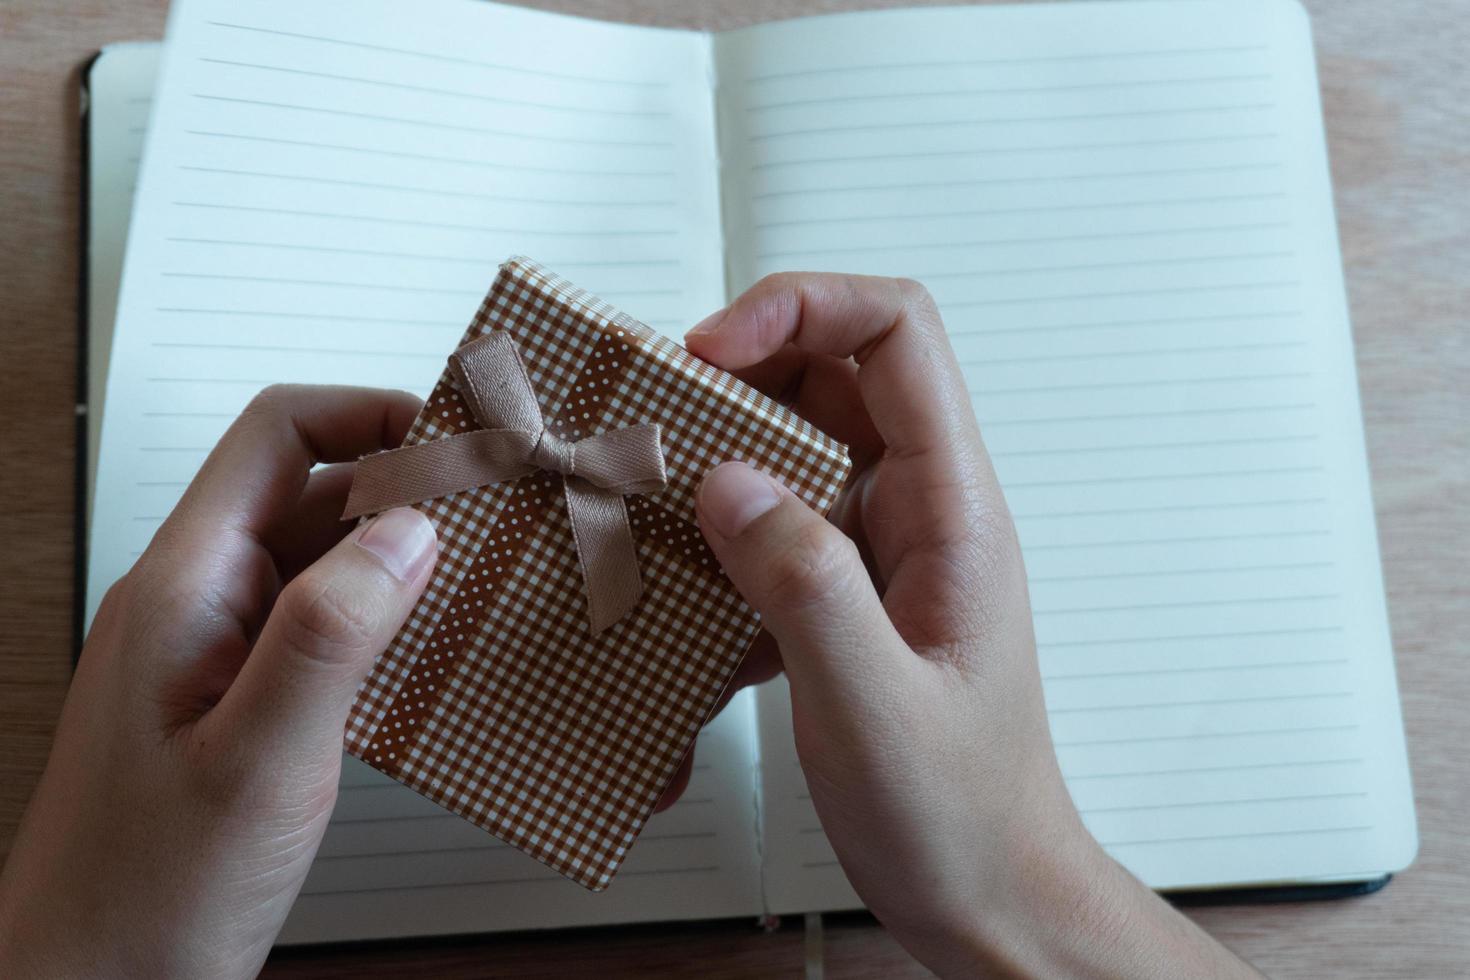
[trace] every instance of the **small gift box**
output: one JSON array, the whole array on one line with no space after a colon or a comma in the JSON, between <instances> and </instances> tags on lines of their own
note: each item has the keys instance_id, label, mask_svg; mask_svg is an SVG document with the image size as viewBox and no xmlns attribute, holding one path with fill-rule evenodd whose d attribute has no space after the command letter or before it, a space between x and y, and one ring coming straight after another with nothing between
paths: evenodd
<instances>
[{"instance_id":1,"label":"small gift box","mask_svg":"<svg viewBox=\"0 0 1470 980\"><path fill-rule=\"evenodd\" d=\"M522 258L512 258L499 274L401 448L361 460L349 502L348 517L411 503L432 519L439 533L440 558L424 596L358 692L345 735L350 753L593 891L606 888L757 633L760 623L719 568L695 524L694 497L704 473L720 462L737 458L771 473L821 513L831 508L848 472L847 450L780 405L588 294Z\"/></svg>"}]
</instances>

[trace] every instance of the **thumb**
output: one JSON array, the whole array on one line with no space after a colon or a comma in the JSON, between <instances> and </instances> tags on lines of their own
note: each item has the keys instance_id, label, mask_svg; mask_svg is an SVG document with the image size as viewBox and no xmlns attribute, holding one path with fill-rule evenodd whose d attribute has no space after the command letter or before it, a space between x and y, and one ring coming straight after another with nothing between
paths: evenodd
<instances>
[{"instance_id":1,"label":"thumb","mask_svg":"<svg viewBox=\"0 0 1470 980\"><path fill-rule=\"evenodd\" d=\"M351 533L283 588L255 646L220 705L236 734L252 739L265 751L320 751L326 744L340 749L347 712L363 678L401 626L427 584L437 550L435 530L425 515L409 507L386 512Z\"/></svg>"},{"instance_id":2,"label":"thumb","mask_svg":"<svg viewBox=\"0 0 1470 980\"><path fill-rule=\"evenodd\" d=\"M707 473L697 498L696 510L703 533L726 573L775 639L793 688L838 695L851 687L850 677L888 668L901 643L884 610L853 542L773 478L741 462L728 462Z\"/></svg>"}]
</instances>

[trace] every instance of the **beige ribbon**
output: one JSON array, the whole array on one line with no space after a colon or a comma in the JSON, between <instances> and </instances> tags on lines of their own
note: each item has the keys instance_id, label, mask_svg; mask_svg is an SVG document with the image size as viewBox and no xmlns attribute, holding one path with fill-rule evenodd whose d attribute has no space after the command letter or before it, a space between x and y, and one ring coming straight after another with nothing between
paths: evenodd
<instances>
[{"instance_id":1,"label":"beige ribbon","mask_svg":"<svg viewBox=\"0 0 1470 980\"><path fill-rule=\"evenodd\" d=\"M533 388L512 338L505 332L496 332L460 347L448 360L456 382L481 430L365 456L358 463L343 518L352 518L523 477L542 469L562 474L575 548L581 565L591 629L595 634L613 624L636 605L643 592L635 548L622 495L662 490L667 481L658 425L644 424L615 429L575 441L563 441L547 432Z\"/></svg>"}]
</instances>

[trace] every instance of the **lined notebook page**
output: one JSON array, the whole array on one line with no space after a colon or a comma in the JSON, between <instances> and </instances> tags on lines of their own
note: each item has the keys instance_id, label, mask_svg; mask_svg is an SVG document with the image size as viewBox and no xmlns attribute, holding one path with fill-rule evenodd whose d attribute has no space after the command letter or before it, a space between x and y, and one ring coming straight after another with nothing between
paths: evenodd
<instances>
[{"instance_id":1,"label":"lined notebook page","mask_svg":"<svg viewBox=\"0 0 1470 980\"><path fill-rule=\"evenodd\" d=\"M345 756L343 782L331 824L280 940L285 943L751 915L761 911L755 838L753 701L742 696L701 733L689 788L675 807L651 818L609 891L595 894L584 890L527 856L354 759Z\"/></svg>"},{"instance_id":2,"label":"lined notebook page","mask_svg":"<svg viewBox=\"0 0 1470 980\"><path fill-rule=\"evenodd\" d=\"M717 45L729 268L734 292L772 270L813 268L917 277L940 303L1019 530L1030 578L1042 673L1061 765L1088 826L1113 855L1152 885L1169 888L1377 873L1406 865L1416 842L1308 27L1294 3L1053 4L877 13L776 24L723 36ZM849 895L793 774L788 737L762 744L768 829L782 807L803 818L767 837L767 886L795 897L777 910L808 908L813 894Z\"/></svg>"},{"instance_id":3,"label":"lined notebook page","mask_svg":"<svg viewBox=\"0 0 1470 980\"><path fill-rule=\"evenodd\" d=\"M275 381L374 383L426 392L504 256L527 251L652 324L673 333L723 302L706 41L693 35L639 30L469 3L227 3L177 1L129 247L107 403L90 565L89 615L108 584L133 562L225 426L262 385ZM700 737L697 771L684 802L650 823L610 893L592 896L350 758L336 815L282 939L295 942L757 913L760 905L754 833L751 706L741 701ZM150 65L97 81L98 124L139 130ZM121 138L93 146L99 181L93 213L125 213L135 157Z\"/></svg>"},{"instance_id":4,"label":"lined notebook page","mask_svg":"<svg viewBox=\"0 0 1470 980\"><path fill-rule=\"evenodd\" d=\"M762 685L756 692L756 707L761 793L763 896L769 914L782 915L801 914L814 910L860 909L863 903L846 879L816 815L793 742L790 690L784 675Z\"/></svg>"},{"instance_id":5,"label":"lined notebook page","mask_svg":"<svg viewBox=\"0 0 1470 980\"><path fill-rule=\"evenodd\" d=\"M700 38L466 3L300 5L268 0L243 5L197 0L175 6L122 290L119 341L108 390L129 395L106 416L102 440L110 464L99 477L101 541L93 548L91 605L141 550L229 419L267 382L348 381L426 391L501 260L517 247L660 328L674 330L719 304L722 291L708 93L685 84L706 74L707 49ZM565 73L546 69L546 49L564 52Z\"/></svg>"},{"instance_id":6,"label":"lined notebook page","mask_svg":"<svg viewBox=\"0 0 1470 980\"><path fill-rule=\"evenodd\" d=\"M86 117L88 158L86 195L87 267L88 383L86 389L87 416L87 513L90 526L92 489L95 483L105 385L129 220L157 71L158 44L151 42L109 44L99 54L87 71L87 108Z\"/></svg>"}]
</instances>

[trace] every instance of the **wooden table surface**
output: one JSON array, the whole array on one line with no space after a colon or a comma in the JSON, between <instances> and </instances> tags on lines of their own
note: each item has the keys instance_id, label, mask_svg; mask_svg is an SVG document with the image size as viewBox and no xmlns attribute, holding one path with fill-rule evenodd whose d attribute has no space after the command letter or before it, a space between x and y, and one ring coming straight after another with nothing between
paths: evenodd
<instances>
[{"instance_id":1,"label":"wooden table surface","mask_svg":"<svg viewBox=\"0 0 1470 980\"><path fill-rule=\"evenodd\" d=\"M1190 915L1273 976L1460 977L1470 975L1470 666L1465 660L1470 552L1470 133L1470 6L1462 0L1309 0L1315 27L1380 533L1422 836L1417 864L1377 895L1351 901L1193 910ZM164 0L5 0L0 10L0 444L7 459L0 476L0 854L5 853L43 763L69 676L72 609L79 143L78 66L104 42L161 36ZM290 951L272 958L267 976L396 974L552 976L594 969L604 976L695 973L705 976L796 975L802 971L804 936L799 922L767 935L748 921L474 938L458 941ZM609 18L675 26L728 27L796 14L875 5L837 0L543 0L538 6ZM825 923L825 953L829 975L886 977L921 973L870 918L846 916Z\"/></svg>"}]
</instances>

